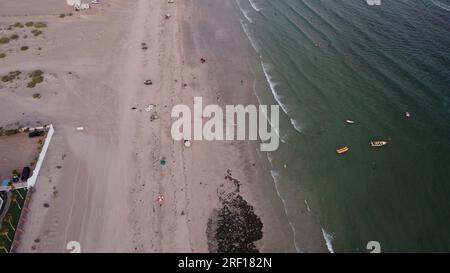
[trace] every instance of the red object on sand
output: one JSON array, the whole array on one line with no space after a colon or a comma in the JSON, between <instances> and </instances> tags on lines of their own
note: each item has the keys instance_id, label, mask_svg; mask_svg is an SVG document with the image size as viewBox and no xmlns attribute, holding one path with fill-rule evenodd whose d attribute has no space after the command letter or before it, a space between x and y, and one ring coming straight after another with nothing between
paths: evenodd
<instances>
[{"instance_id":1,"label":"red object on sand","mask_svg":"<svg viewBox=\"0 0 450 273\"><path fill-rule=\"evenodd\" d=\"M165 199L163 195L159 195L157 201L160 203L162 203L164 200Z\"/></svg>"}]
</instances>

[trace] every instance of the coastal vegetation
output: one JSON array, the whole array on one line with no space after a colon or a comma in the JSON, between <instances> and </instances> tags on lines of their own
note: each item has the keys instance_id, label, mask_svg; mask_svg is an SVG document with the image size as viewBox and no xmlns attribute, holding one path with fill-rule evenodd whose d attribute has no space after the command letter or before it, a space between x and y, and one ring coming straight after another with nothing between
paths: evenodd
<instances>
[{"instance_id":1,"label":"coastal vegetation","mask_svg":"<svg viewBox=\"0 0 450 273\"><path fill-rule=\"evenodd\" d=\"M43 73L44 75L43 71L39 70L35 70L28 75L31 80L27 83L27 87L29 88L33 88L38 84L42 82L43 82L44 78ZM34 95L33 96L34 98Z\"/></svg>"},{"instance_id":2,"label":"coastal vegetation","mask_svg":"<svg viewBox=\"0 0 450 273\"><path fill-rule=\"evenodd\" d=\"M20 74L21 74L21 71L13 71L9 72L7 75L3 75L1 78L1 81L4 82L12 82L17 79L18 79Z\"/></svg>"},{"instance_id":3,"label":"coastal vegetation","mask_svg":"<svg viewBox=\"0 0 450 273\"><path fill-rule=\"evenodd\" d=\"M10 38L6 37L1 37L0 40L0 44L5 44L10 42Z\"/></svg>"},{"instance_id":4,"label":"coastal vegetation","mask_svg":"<svg viewBox=\"0 0 450 273\"><path fill-rule=\"evenodd\" d=\"M38 36L43 33L43 32L37 29L34 29L30 32L34 35L32 36Z\"/></svg>"},{"instance_id":5,"label":"coastal vegetation","mask_svg":"<svg viewBox=\"0 0 450 273\"><path fill-rule=\"evenodd\" d=\"M38 22L34 24L34 27L37 28L43 28L47 27L47 24L43 22Z\"/></svg>"},{"instance_id":6,"label":"coastal vegetation","mask_svg":"<svg viewBox=\"0 0 450 273\"><path fill-rule=\"evenodd\" d=\"M34 70L28 74L28 79L30 80L26 83L28 88L33 88L38 84L43 82L44 80L44 72L41 70ZM7 74L0 77L0 81L7 83L12 83L16 80L20 80L19 76L23 73L20 71L12 71Z\"/></svg>"}]
</instances>

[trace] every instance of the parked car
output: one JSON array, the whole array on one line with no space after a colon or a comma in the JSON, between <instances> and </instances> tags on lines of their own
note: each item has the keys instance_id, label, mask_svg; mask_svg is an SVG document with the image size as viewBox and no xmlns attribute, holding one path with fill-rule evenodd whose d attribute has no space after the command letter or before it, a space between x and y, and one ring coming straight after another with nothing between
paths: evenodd
<instances>
[{"instance_id":1,"label":"parked car","mask_svg":"<svg viewBox=\"0 0 450 273\"><path fill-rule=\"evenodd\" d=\"M28 167L24 167L22 171L21 178L22 181L24 182L28 180L28 179L31 175L31 169Z\"/></svg>"},{"instance_id":2,"label":"parked car","mask_svg":"<svg viewBox=\"0 0 450 273\"><path fill-rule=\"evenodd\" d=\"M28 136L31 138L37 137L44 136L45 132L42 130L36 130L34 131L29 133Z\"/></svg>"}]
</instances>

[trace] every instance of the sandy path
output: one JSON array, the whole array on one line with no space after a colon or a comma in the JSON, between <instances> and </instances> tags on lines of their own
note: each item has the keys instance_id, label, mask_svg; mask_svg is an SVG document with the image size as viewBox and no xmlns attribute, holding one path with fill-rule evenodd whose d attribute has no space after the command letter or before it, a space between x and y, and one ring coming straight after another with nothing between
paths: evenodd
<instances>
[{"instance_id":1,"label":"sandy path","mask_svg":"<svg viewBox=\"0 0 450 273\"><path fill-rule=\"evenodd\" d=\"M38 226L29 228L33 230L23 244L25 251L33 242L33 236L40 239L37 251L64 251L67 242L73 240L81 242L82 251L131 251L138 250L137 245L133 244L134 231L130 214L137 209L132 198L133 186L139 182L135 180L140 166L133 157L137 138L135 134L140 120L130 108L144 98L138 95L142 92L145 73L144 64L156 70L158 66L157 59L153 56L144 56L140 46L145 36L157 40L161 18L161 1L151 1L141 0L130 6L127 15L132 23L125 28L111 53L109 62L99 68L99 73L95 73L80 89L92 90L88 102L83 102L91 107L83 107L87 112L74 119L87 128L86 133L74 134L73 127L63 125L59 129L53 146L59 147L51 150L48 161L60 161L58 153L65 153L63 172L56 175L50 162L39 181L43 184L47 175L52 180L58 181L58 197L45 217L45 221L29 220ZM36 199L50 197L41 184ZM150 211L138 207L139 211L147 212ZM35 201L36 210L42 210ZM145 24L152 27L145 28ZM147 196L148 200L154 196ZM121 238L116 240L111 238Z\"/></svg>"}]
</instances>

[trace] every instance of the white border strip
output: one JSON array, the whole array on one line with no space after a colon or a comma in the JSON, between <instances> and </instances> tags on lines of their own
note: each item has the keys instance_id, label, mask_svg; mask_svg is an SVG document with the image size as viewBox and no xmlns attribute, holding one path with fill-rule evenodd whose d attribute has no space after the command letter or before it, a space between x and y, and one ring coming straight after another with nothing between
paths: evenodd
<instances>
[{"instance_id":1,"label":"white border strip","mask_svg":"<svg viewBox=\"0 0 450 273\"><path fill-rule=\"evenodd\" d=\"M51 140L54 133L54 129L52 124L49 125L49 130L43 146L42 150L40 154L32 175L27 181L27 184L28 188L31 187L35 187L35 186L40 169L42 165Z\"/></svg>"}]
</instances>

